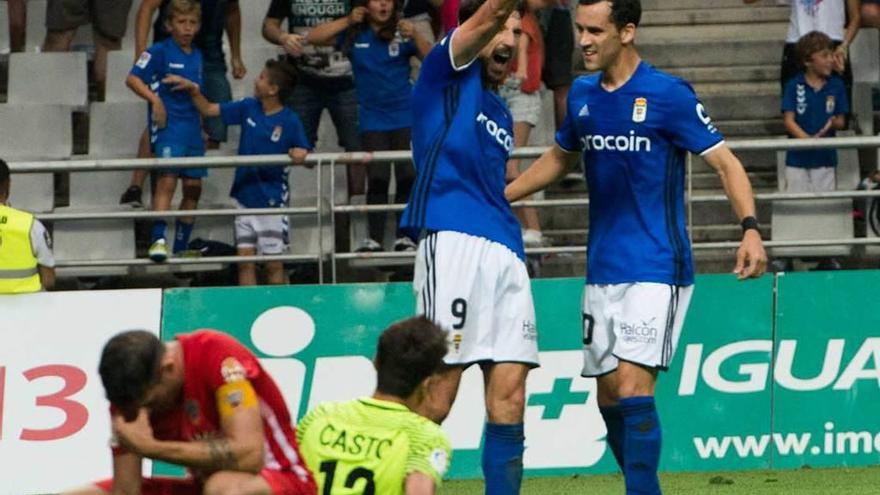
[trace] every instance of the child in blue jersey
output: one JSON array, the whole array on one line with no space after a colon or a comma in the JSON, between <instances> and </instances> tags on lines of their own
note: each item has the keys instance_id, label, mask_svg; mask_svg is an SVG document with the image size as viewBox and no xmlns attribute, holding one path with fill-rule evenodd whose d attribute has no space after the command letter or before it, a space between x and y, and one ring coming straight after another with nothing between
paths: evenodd
<instances>
[{"instance_id":1,"label":"child in blue jersey","mask_svg":"<svg viewBox=\"0 0 880 495\"><path fill-rule=\"evenodd\" d=\"M412 91L410 58L415 56L421 59L431 50L431 43L418 33L409 21L399 20L399 9L393 0L359 0L348 16L317 26L308 33L307 41L315 45L338 45L348 54L352 64L358 100L359 124L363 151L409 150L412 119L410 100ZM368 183L367 204L387 204L391 164L370 164L367 170ZM385 229L386 216L384 212L369 213L369 234L358 237L356 251L380 251ZM399 203L408 201L415 174L410 162L395 163L396 199ZM414 250L416 245L407 237L399 233L394 246L395 250Z\"/></svg>"},{"instance_id":2,"label":"child in blue jersey","mask_svg":"<svg viewBox=\"0 0 880 495\"><path fill-rule=\"evenodd\" d=\"M789 136L796 139L834 137L835 131L845 128L849 105L844 81L834 73L834 44L830 37L821 32L814 31L805 35L797 42L795 49L803 70L787 82L783 91L782 108L784 123ZM837 153L835 149L815 149L811 150L793 150L786 153L783 190L787 192L819 192L836 190ZM819 261L818 269L840 269L840 263L833 257ZM791 260L779 258L772 263L773 271L784 271L791 268Z\"/></svg>"},{"instance_id":3,"label":"child in blue jersey","mask_svg":"<svg viewBox=\"0 0 880 495\"><path fill-rule=\"evenodd\" d=\"M751 185L742 164L730 150L689 84L642 61L634 43L641 16L640 0L579 0L575 24L585 66L592 74L577 78L568 94L566 119L556 135L556 143L504 191L510 201L518 200L550 185L583 159L590 198L586 282L582 299L583 314L577 323L583 325L584 361L582 376L596 377L599 408L607 429L606 441L623 474L627 495L657 495L662 492L657 472L661 456L662 432L654 395L659 372L669 368L680 336L693 288L693 262L685 224L684 193L685 163L688 152L698 154L717 171L744 231L734 271L741 279L760 276L767 262L757 223Z\"/></svg>"},{"instance_id":4,"label":"child in blue jersey","mask_svg":"<svg viewBox=\"0 0 880 495\"><path fill-rule=\"evenodd\" d=\"M200 52L193 44L193 40L200 27L201 6L196 0L172 0L169 6L166 24L171 36L165 40L155 44L142 54L134 65L126 81L129 88L151 104L147 123L151 131L151 145L156 156L162 158L205 156L205 148L201 133L201 117L188 95L173 92L169 85L162 82L166 76L175 75L201 83L202 71L202 57ZM202 178L207 176L207 168L165 168L160 170L152 203L153 211L168 211L179 177L183 183L183 195L179 210L196 210L202 187ZM155 262L166 261L168 254L165 220L157 220L153 223L149 256ZM194 221L191 216L177 219L173 253L185 250L188 244Z\"/></svg>"},{"instance_id":5,"label":"child in blue jersey","mask_svg":"<svg viewBox=\"0 0 880 495\"><path fill-rule=\"evenodd\" d=\"M254 96L233 102L221 104L210 103L201 93L199 86L193 82L172 75L163 82L174 85L175 89L188 92L202 115L206 117L220 117L226 125L242 125L238 155L256 155L289 154L293 164L305 164L306 155L312 148L305 134L304 127L297 114L282 103L296 83L296 72L286 61L268 60L254 84ZM286 207L289 203L287 166L262 166L258 167L237 167L230 194L241 208L267 208ZM279 255L288 252L289 240L288 215L241 215L235 219L236 246L239 256L266 255ZM285 280L282 261L270 261L265 264L267 284L283 284ZM257 279L255 263L239 263L239 285L257 285Z\"/></svg>"}]
</instances>

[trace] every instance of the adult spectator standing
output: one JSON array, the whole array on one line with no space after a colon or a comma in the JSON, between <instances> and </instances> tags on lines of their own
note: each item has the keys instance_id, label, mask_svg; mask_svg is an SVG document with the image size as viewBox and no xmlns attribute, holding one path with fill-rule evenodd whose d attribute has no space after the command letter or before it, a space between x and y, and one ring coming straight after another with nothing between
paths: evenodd
<instances>
[{"instance_id":1,"label":"adult spectator standing","mask_svg":"<svg viewBox=\"0 0 880 495\"><path fill-rule=\"evenodd\" d=\"M521 30L519 0L463 0L459 12L460 25L431 50L423 62L421 74L413 90L413 155L418 177L400 223L403 233L419 239L413 283L418 313L426 315L449 332L448 341L452 343L445 360L449 366L436 378L426 415L440 423L453 404L464 369L478 362L484 376L487 423L484 433L482 466L488 494L519 494L523 470L525 382L529 369L538 366L537 330L520 226L504 196L506 165L513 147L513 119L508 108L495 91L507 76Z\"/></svg>"},{"instance_id":2,"label":"adult spectator standing","mask_svg":"<svg viewBox=\"0 0 880 495\"><path fill-rule=\"evenodd\" d=\"M178 494L316 495L314 480L302 462L290 413L279 388L254 354L231 336L212 330L201 330L177 336L172 342L162 342L151 332L133 330L120 333L109 340L103 348L98 369L106 396L110 404L113 433L112 452L112 478L66 493L72 495L140 494L147 495ZM141 473L144 458L163 461L187 467L192 476L187 478L144 478Z\"/></svg>"},{"instance_id":3,"label":"adult spectator standing","mask_svg":"<svg viewBox=\"0 0 880 495\"><path fill-rule=\"evenodd\" d=\"M45 23L47 31L42 50L46 52L58 52L69 51L77 29L81 26L91 23L95 45L94 79L98 89L98 99L103 100L106 77L108 51L120 49L127 26L127 19L133 0L49 0L47 4L46 19Z\"/></svg>"},{"instance_id":4,"label":"adult spectator standing","mask_svg":"<svg viewBox=\"0 0 880 495\"><path fill-rule=\"evenodd\" d=\"M875 28L880 28L880 0L862 0L860 13L861 17L861 23L862 27Z\"/></svg>"},{"instance_id":5,"label":"adult spectator standing","mask_svg":"<svg viewBox=\"0 0 880 495\"><path fill-rule=\"evenodd\" d=\"M597 378L599 407L608 431L607 441L624 475L627 494L660 494L658 470L662 435L654 397L658 372L669 368L684 321L694 284L693 260L685 224L684 189L686 152L698 153L717 171L735 211L742 223L743 233L734 271L740 279L760 276L767 260L757 226L751 185L742 164L730 150L688 83L662 72L642 61L635 45L642 10L640 0L579 0L575 21L586 69L597 73L577 78L569 95L565 122L556 135L556 144L506 189L506 197L512 202L552 184L583 157L590 196L588 252L588 280L583 297L584 376Z\"/></svg>"},{"instance_id":6,"label":"adult spectator standing","mask_svg":"<svg viewBox=\"0 0 880 495\"><path fill-rule=\"evenodd\" d=\"M286 103L302 118L308 140L318 148L318 129L322 112L327 109L337 132L338 144L347 151L357 151L361 149L359 135L357 98L351 62L340 46L326 46L318 47L308 44L305 39L309 31L317 25L346 17L351 10L351 0L272 0L263 24L263 36L267 41L282 46L299 73L299 82ZM349 202L354 205L366 205L366 167L359 165L348 165L347 170L347 179ZM352 240L368 238L366 214L361 213L352 215ZM287 20L287 30L282 29L282 23Z\"/></svg>"},{"instance_id":7,"label":"adult spectator standing","mask_svg":"<svg viewBox=\"0 0 880 495\"><path fill-rule=\"evenodd\" d=\"M24 52L26 41L26 31L27 15L26 0L7 0L8 17L10 48L11 52Z\"/></svg>"},{"instance_id":8,"label":"adult spectator standing","mask_svg":"<svg viewBox=\"0 0 880 495\"><path fill-rule=\"evenodd\" d=\"M52 290L55 282L54 259L51 247L51 238L44 225L30 213L10 207L7 203L11 192L10 170L6 162L0 159L0 294L13 294L37 292L41 290Z\"/></svg>"},{"instance_id":9,"label":"adult spectator standing","mask_svg":"<svg viewBox=\"0 0 880 495\"><path fill-rule=\"evenodd\" d=\"M232 101L231 87L227 78L227 65L222 41L224 30L229 40L230 58L233 78L242 79L247 71L242 59L241 48L241 14L238 0L201 0L202 11L201 18L201 27L194 40L194 44L203 54L203 83L200 89L209 101L220 104ZM170 0L141 0L135 23L135 61L146 50L151 29L154 43L167 39L170 35L165 22ZM142 189L147 174L147 170L134 170L129 188L122 195L119 203L142 206ZM204 120L204 128L208 136L207 149L215 149L228 138L226 126L220 118L213 117ZM143 159L152 156L146 129L141 138L138 156Z\"/></svg>"},{"instance_id":10,"label":"adult spectator standing","mask_svg":"<svg viewBox=\"0 0 880 495\"><path fill-rule=\"evenodd\" d=\"M443 368L443 358L447 351L446 332L423 316L395 322L380 335L374 360L377 378L376 390L372 396L344 402L323 403L311 410L297 425L297 436L305 460L316 475L320 493L376 493L386 495L426 495L435 494L450 463L451 452L447 436L440 426L417 413L428 396L430 379ZM368 448L345 452L326 440L328 431L351 438L369 438L378 449ZM348 480L364 478L363 490L354 490Z\"/></svg>"},{"instance_id":11,"label":"adult spectator standing","mask_svg":"<svg viewBox=\"0 0 880 495\"><path fill-rule=\"evenodd\" d=\"M544 34L545 57L542 77L546 87L553 92L555 128L559 129L565 117L566 105L566 99L573 80L573 73L572 60L574 52L574 32L571 14L567 0L551 0L552 5L539 11L538 15Z\"/></svg>"},{"instance_id":12,"label":"adult spectator standing","mask_svg":"<svg viewBox=\"0 0 880 495\"><path fill-rule=\"evenodd\" d=\"M814 31L825 33L833 40L835 49L836 71L842 75L847 91L848 98L851 100L853 77L848 55L849 46L857 34L861 21L861 13L860 0L798 0L791 2L791 12L788 31L783 52L780 75L780 84L783 91L788 81L800 72L801 67L795 47L798 40L808 33ZM754 4L759 0L742 0L747 4Z\"/></svg>"}]
</instances>

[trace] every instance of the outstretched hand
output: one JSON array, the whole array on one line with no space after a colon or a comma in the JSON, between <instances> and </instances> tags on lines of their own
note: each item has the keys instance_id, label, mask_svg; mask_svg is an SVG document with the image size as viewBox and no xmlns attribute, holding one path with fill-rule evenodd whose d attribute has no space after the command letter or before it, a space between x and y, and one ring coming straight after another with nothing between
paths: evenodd
<instances>
[{"instance_id":1,"label":"outstretched hand","mask_svg":"<svg viewBox=\"0 0 880 495\"><path fill-rule=\"evenodd\" d=\"M749 278L756 278L760 276L765 272L767 263L767 257L759 232L750 228L744 233L743 238L736 254L736 265L733 271L739 280L743 280Z\"/></svg>"},{"instance_id":2,"label":"outstretched hand","mask_svg":"<svg viewBox=\"0 0 880 495\"><path fill-rule=\"evenodd\" d=\"M172 86L172 91L185 91L192 94L198 91L199 87L196 83L180 76L171 74L162 79L162 83Z\"/></svg>"}]
</instances>

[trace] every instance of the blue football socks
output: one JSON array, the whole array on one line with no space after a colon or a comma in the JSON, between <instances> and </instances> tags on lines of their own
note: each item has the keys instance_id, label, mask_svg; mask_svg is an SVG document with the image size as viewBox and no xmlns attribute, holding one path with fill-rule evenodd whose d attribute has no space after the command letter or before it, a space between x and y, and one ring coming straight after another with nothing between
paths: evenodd
<instances>
[{"instance_id":1,"label":"blue football socks","mask_svg":"<svg viewBox=\"0 0 880 495\"><path fill-rule=\"evenodd\" d=\"M185 223L177 219L175 226L175 236L173 250L174 253L185 251L188 247L190 238L194 224L190 223Z\"/></svg>"},{"instance_id":2,"label":"blue football socks","mask_svg":"<svg viewBox=\"0 0 880 495\"><path fill-rule=\"evenodd\" d=\"M155 242L160 239L164 239L166 234L167 222L164 220L155 220L152 225L151 232L151 244Z\"/></svg>"},{"instance_id":3,"label":"blue football socks","mask_svg":"<svg viewBox=\"0 0 880 495\"><path fill-rule=\"evenodd\" d=\"M485 481L485 495L519 495L523 472L524 428L523 423L512 425L487 423L485 432L482 456L482 465Z\"/></svg>"},{"instance_id":4,"label":"blue football socks","mask_svg":"<svg viewBox=\"0 0 880 495\"><path fill-rule=\"evenodd\" d=\"M650 396L623 398L619 402L624 424L623 455L624 462L623 467L627 495L660 495L661 493L657 471L659 465L661 446L661 430L654 399Z\"/></svg>"},{"instance_id":5,"label":"blue football socks","mask_svg":"<svg viewBox=\"0 0 880 495\"><path fill-rule=\"evenodd\" d=\"M609 446L620 469L623 470L624 466L624 424L622 411L619 405L614 406L600 407L599 409L605 423L607 431L606 439Z\"/></svg>"}]
</instances>

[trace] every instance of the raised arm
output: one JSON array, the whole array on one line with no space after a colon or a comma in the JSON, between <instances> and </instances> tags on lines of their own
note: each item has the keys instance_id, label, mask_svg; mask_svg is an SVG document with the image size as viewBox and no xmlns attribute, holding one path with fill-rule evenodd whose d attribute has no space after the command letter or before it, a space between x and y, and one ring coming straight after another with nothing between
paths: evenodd
<instances>
[{"instance_id":1,"label":"raised arm","mask_svg":"<svg viewBox=\"0 0 880 495\"><path fill-rule=\"evenodd\" d=\"M577 162L580 156L580 152L569 152L561 148L557 143L550 148L524 172L505 188L505 196L511 203L528 196L547 187L567 173Z\"/></svg>"},{"instance_id":2,"label":"raised arm","mask_svg":"<svg viewBox=\"0 0 880 495\"><path fill-rule=\"evenodd\" d=\"M402 36L412 40L416 48L416 55L421 61L429 53L433 46L433 44L424 37L415 27L411 21L401 20L398 24L398 28Z\"/></svg>"},{"instance_id":3,"label":"raised arm","mask_svg":"<svg viewBox=\"0 0 880 495\"><path fill-rule=\"evenodd\" d=\"M479 53L494 37L504 26L507 20L518 5L519 0L486 0L472 16L468 19L457 29L451 42L451 51L455 67L461 67L467 65L476 58Z\"/></svg>"},{"instance_id":4,"label":"raised arm","mask_svg":"<svg viewBox=\"0 0 880 495\"><path fill-rule=\"evenodd\" d=\"M287 54L296 57L302 56L303 44L304 38L298 34L288 32L282 29L282 21L287 15L289 8L289 3L283 0L272 0L270 6L263 23L262 30L263 38L271 43L282 46Z\"/></svg>"},{"instance_id":5,"label":"raised arm","mask_svg":"<svg viewBox=\"0 0 880 495\"><path fill-rule=\"evenodd\" d=\"M735 213L740 221L750 217L755 218L755 204L751 184L742 164L726 144L721 144L702 158L718 173L727 196L730 200ZM760 233L754 229L745 229L737 255L736 265L734 271L740 279L759 277L766 269L767 257L761 239Z\"/></svg>"},{"instance_id":6,"label":"raised arm","mask_svg":"<svg viewBox=\"0 0 880 495\"><path fill-rule=\"evenodd\" d=\"M363 22L367 11L366 7L360 6L354 8L347 16L328 22L319 25L310 30L305 40L312 45L335 45L338 35L350 27Z\"/></svg>"}]
</instances>

